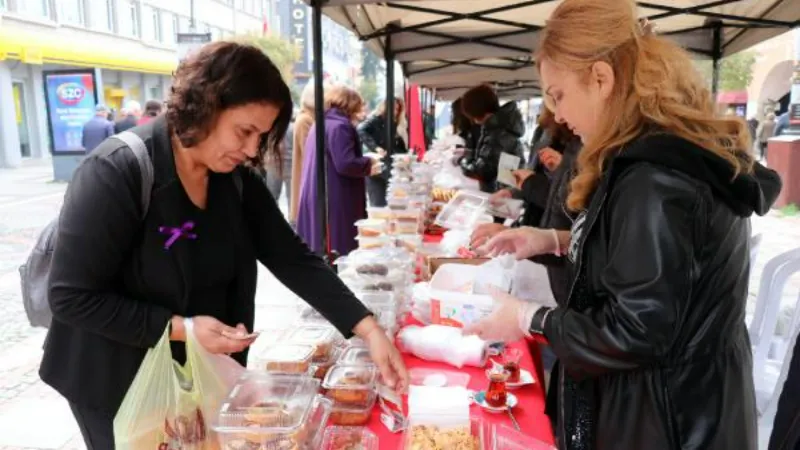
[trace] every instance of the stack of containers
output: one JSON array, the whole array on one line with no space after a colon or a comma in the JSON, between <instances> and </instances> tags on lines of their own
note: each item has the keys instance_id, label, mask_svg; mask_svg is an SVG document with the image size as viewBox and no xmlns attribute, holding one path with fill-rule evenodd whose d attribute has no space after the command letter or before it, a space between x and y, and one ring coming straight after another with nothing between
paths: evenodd
<instances>
[{"instance_id":1,"label":"stack of containers","mask_svg":"<svg viewBox=\"0 0 800 450\"><path fill-rule=\"evenodd\" d=\"M314 450L320 447L328 423L334 407L333 401L318 394L320 386L319 380L304 376L267 374L263 372L246 372L239 380L222 404L220 410L211 427L217 434L221 449L228 450L277 449L277 448Z\"/></svg>"},{"instance_id":2,"label":"stack of containers","mask_svg":"<svg viewBox=\"0 0 800 450\"><path fill-rule=\"evenodd\" d=\"M333 404L329 422L334 425L349 426L365 425L369 420L377 399L377 393L376 388L378 376L378 369L374 366L364 366L346 365L339 363L330 368L322 384L324 394Z\"/></svg>"}]
</instances>

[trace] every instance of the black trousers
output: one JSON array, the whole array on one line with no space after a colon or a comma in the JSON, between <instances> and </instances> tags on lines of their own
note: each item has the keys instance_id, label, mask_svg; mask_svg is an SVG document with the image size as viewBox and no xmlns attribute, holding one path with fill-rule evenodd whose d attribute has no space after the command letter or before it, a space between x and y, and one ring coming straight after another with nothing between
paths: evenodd
<instances>
[{"instance_id":1,"label":"black trousers","mask_svg":"<svg viewBox=\"0 0 800 450\"><path fill-rule=\"evenodd\" d=\"M387 187L388 183L387 180L380 175L376 176L371 176L366 178L366 185L369 202L370 207L385 207L387 204L386 194L387 196Z\"/></svg>"},{"instance_id":2,"label":"black trousers","mask_svg":"<svg viewBox=\"0 0 800 450\"><path fill-rule=\"evenodd\" d=\"M80 406L70 402L70 407L80 429L83 439L88 450L114 450L115 446L113 431L113 421L114 417L86 407Z\"/></svg>"}]
</instances>

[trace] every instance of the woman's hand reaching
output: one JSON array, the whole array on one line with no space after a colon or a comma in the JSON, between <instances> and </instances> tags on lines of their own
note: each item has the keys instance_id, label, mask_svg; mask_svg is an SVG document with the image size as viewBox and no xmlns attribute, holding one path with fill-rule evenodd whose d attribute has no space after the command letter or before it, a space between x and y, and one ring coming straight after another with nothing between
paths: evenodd
<instances>
[{"instance_id":1,"label":"woman's hand reaching","mask_svg":"<svg viewBox=\"0 0 800 450\"><path fill-rule=\"evenodd\" d=\"M358 324L354 330L355 334L362 338L366 343L370 353L371 358L378 368L384 383L389 387L400 393L404 392L408 386L409 382L409 375L399 351L389 339L384 330L379 326L374 317L370 316L364 319Z\"/></svg>"},{"instance_id":2,"label":"woman's hand reaching","mask_svg":"<svg viewBox=\"0 0 800 450\"><path fill-rule=\"evenodd\" d=\"M249 334L244 324L239 324L235 327L231 327L210 316L197 316L192 318L192 327L195 338L207 351L213 354L225 354L238 353L249 347L257 338L257 334ZM173 316L172 321L172 327L171 340L186 341L186 331L183 317Z\"/></svg>"}]
</instances>

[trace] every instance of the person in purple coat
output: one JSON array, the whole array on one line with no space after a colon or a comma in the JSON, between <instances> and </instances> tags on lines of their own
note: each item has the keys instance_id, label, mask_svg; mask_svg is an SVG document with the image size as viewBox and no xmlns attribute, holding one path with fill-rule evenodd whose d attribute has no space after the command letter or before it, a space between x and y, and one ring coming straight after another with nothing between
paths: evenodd
<instances>
[{"instance_id":1,"label":"person in purple coat","mask_svg":"<svg viewBox=\"0 0 800 450\"><path fill-rule=\"evenodd\" d=\"M345 255L357 247L355 221L366 217L366 200L365 177L381 172L380 155L376 154L363 155L354 123L365 106L360 95L349 87L339 85L330 87L325 93L325 129L327 180L329 249L324 249L318 229L320 219L317 212L317 202L324 200L317 197L317 167L316 136L318 124L313 125L306 140L297 223L297 232L312 250L319 253L329 250Z\"/></svg>"}]
</instances>

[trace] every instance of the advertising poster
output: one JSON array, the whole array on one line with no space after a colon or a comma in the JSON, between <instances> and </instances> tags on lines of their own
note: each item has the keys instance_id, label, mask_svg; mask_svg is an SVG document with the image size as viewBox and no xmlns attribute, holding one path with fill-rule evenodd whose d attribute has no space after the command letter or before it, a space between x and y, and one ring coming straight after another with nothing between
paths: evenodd
<instances>
[{"instance_id":1,"label":"advertising poster","mask_svg":"<svg viewBox=\"0 0 800 450\"><path fill-rule=\"evenodd\" d=\"M44 72L45 95L48 113L48 121L51 145L51 151L56 154L83 152L82 139L82 132L84 124L94 117L96 101L96 90L94 71L70 71Z\"/></svg>"}]
</instances>

